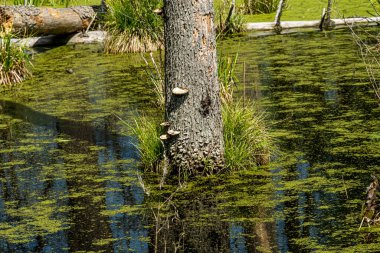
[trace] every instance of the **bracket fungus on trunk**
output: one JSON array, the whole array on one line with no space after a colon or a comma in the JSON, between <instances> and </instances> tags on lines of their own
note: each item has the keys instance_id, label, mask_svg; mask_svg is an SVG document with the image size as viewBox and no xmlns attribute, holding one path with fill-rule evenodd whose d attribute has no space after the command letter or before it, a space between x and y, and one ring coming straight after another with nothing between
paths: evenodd
<instances>
[{"instance_id":1,"label":"bracket fungus on trunk","mask_svg":"<svg viewBox=\"0 0 380 253\"><path fill-rule=\"evenodd\" d=\"M154 13L161 16L162 14L163 16L163 9L162 8L158 8L158 9L153 10Z\"/></svg>"},{"instance_id":2,"label":"bracket fungus on trunk","mask_svg":"<svg viewBox=\"0 0 380 253\"><path fill-rule=\"evenodd\" d=\"M168 127L172 124L169 122L164 122L160 124L160 126L164 127Z\"/></svg>"},{"instance_id":3,"label":"bracket fungus on trunk","mask_svg":"<svg viewBox=\"0 0 380 253\"><path fill-rule=\"evenodd\" d=\"M171 136L176 136L180 134L180 131L172 130L168 130L167 134Z\"/></svg>"},{"instance_id":4,"label":"bracket fungus on trunk","mask_svg":"<svg viewBox=\"0 0 380 253\"><path fill-rule=\"evenodd\" d=\"M172 91L173 95L175 95L179 96L187 94L189 91L189 90L185 88L175 87Z\"/></svg>"},{"instance_id":5,"label":"bracket fungus on trunk","mask_svg":"<svg viewBox=\"0 0 380 253\"><path fill-rule=\"evenodd\" d=\"M160 136L160 140L164 141L168 139L168 135L166 134L164 134Z\"/></svg>"}]
</instances>

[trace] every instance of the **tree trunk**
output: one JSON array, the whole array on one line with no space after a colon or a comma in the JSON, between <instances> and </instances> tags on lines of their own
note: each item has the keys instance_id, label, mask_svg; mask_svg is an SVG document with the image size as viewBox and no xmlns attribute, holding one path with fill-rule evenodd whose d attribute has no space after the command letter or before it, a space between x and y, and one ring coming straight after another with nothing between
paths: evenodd
<instances>
[{"instance_id":1,"label":"tree trunk","mask_svg":"<svg viewBox=\"0 0 380 253\"><path fill-rule=\"evenodd\" d=\"M187 173L200 172L204 169L216 168L223 166L224 158L224 146L222 130L221 105L217 72L216 44L213 17L213 0L164 0L165 20L165 87L166 99L166 119L170 124L165 144L167 157L170 164L176 168L182 173L184 168Z\"/></svg>"},{"instance_id":2,"label":"tree trunk","mask_svg":"<svg viewBox=\"0 0 380 253\"><path fill-rule=\"evenodd\" d=\"M275 18L275 28L276 28L280 30L281 28L281 18L284 6L285 6L285 0L280 0L279 3Z\"/></svg>"},{"instance_id":3,"label":"tree trunk","mask_svg":"<svg viewBox=\"0 0 380 253\"><path fill-rule=\"evenodd\" d=\"M246 10L247 14L253 14L252 7L252 0L246 0Z\"/></svg>"},{"instance_id":4,"label":"tree trunk","mask_svg":"<svg viewBox=\"0 0 380 253\"><path fill-rule=\"evenodd\" d=\"M12 29L12 31L23 35L29 34L33 35L66 34L86 30L91 21L95 16L95 12L93 8L89 6L79 6L68 8L61 8L57 9L53 8L44 8L29 6L0 6L0 22L3 29L8 30Z\"/></svg>"},{"instance_id":5,"label":"tree trunk","mask_svg":"<svg viewBox=\"0 0 380 253\"><path fill-rule=\"evenodd\" d=\"M222 32L227 33L231 30L231 19L234 14L235 6L235 1L233 0L230 7L228 14L228 15L224 24L224 28L220 27L222 28Z\"/></svg>"},{"instance_id":6,"label":"tree trunk","mask_svg":"<svg viewBox=\"0 0 380 253\"><path fill-rule=\"evenodd\" d=\"M332 4L332 0L328 0L328 4L327 8L326 15L324 23L324 28L327 29L331 28L334 24L332 20L331 19Z\"/></svg>"},{"instance_id":7,"label":"tree trunk","mask_svg":"<svg viewBox=\"0 0 380 253\"><path fill-rule=\"evenodd\" d=\"M101 9L100 7L101 13L105 13L107 9L106 0L101 0Z\"/></svg>"}]
</instances>

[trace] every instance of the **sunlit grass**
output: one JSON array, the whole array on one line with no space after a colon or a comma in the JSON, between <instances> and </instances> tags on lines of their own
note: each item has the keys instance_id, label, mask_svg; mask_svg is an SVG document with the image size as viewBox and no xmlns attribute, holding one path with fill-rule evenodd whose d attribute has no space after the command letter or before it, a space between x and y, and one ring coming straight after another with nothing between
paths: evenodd
<instances>
[{"instance_id":1,"label":"sunlit grass","mask_svg":"<svg viewBox=\"0 0 380 253\"><path fill-rule=\"evenodd\" d=\"M138 35L134 35L127 31L123 31L121 32L116 29L108 29L108 34L104 42L104 48L106 53L114 53L112 54L122 53L148 52L156 51L160 46L160 42L153 40L147 32L145 35L140 34Z\"/></svg>"},{"instance_id":2,"label":"sunlit grass","mask_svg":"<svg viewBox=\"0 0 380 253\"><path fill-rule=\"evenodd\" d=\"M40 6L59 7L75 6L80 5L99 5L101 4L101 0L27 0L28 5ZM24 5L25 1L23 0L0 0L0 4L3 5Z\"/></svg>"},{"instance_id":3,"label":"sunlit grass","mask_svg":"<svg viewBox=\"0 0 380 253\"><path fill-rule=\"evenodd\" d=\"M322 9L327 7L327 0L306 1L304 0L288 0L287 4L282 16L282 20L296 20L317 20L321 18ZM333 5L332 18L354 17L359 16L372 16L367 12L374 12L369 0L357 0L353 1L349 0L341 0L339 1L333 1ZM273 12L268 14L244 15L245 21L248 22L259 22L274 21L275 16L275 12ZM238 8L243 9L244 0L236 0L236 4ZM224 0L215 0L214 2L216 8L221 5L222 5ZM376 1L372 1L375 5L379 5Z\"/></svg>"},{"instance_id":4,"label":"sunlit grass","mask_svg":"<svg viewBox=\"0 0 380 253\"><path fill-rule=\"evenodd\" d=\"M237 54L233 57L223 56L219 58L218 67L218 73L221 90L222 109L223 129L223 134L225 146L225 164L226 168L236 170L250 168L268 163L273 147L273 143L269 133L266 128L266 123L263 115L255 104L251 101L243 99L237 100L234 96L234 90L238 82L237 77L235 73L238 56Z\"/></svg>"},{"instance_id":5,"label":"sunlit grass","mask_svg":"<svg viewBox=\"0 0 380 253\"><path fill-rule=\"evenodd\" d=\"M224 104L222 108L223 125L224 129L225 155L225 165L227 168L235 170L251 168L259 165L268 164L273 144L266 126L265 118L254 103L250 102L242 103L244 101L240 100L229 104Z\"/></svg>"},{"instance_id":6,"label":"sunlit grass","mask_svg":"<svg viewBox=\"0 0 380 253\"><path fill-rule=\"evenodd\" d=\"M274 145L266 126L264 115L252 101L234 100L233 92L236 85L237 79L235 73L235 69L238 56L234 57L220 57L218 64L218 72L221 89L222 109L222 115L224 132L223 136L225 145L225 167L232 170L239 170L243 169L254 168L258 165L268 164ZM130 127L138 140L137 147L140 153L141 161L142 166L148 170L159 171L161 163L159 162L164 158L164 153L163 145L159 137L162 132L162 128L159 120L155 117L138 116ZM157 112L163 115L163 108ZM156 93L157 101L160 95Z\"/></svg>"},{"instance_id":7,"label":"sunlit grass","mask_svg":"<svg viewBox=\"0 0 380 253\"><path fill-rule=\"evenodd\" d=\"M287 6L283 13L282 20L315 20L320 19L323 8L327 8L327 0L306 1L304 0L287 0ZM369 0L357 0L353 1L349 0L342 0L338 1L333 1L333 7L332 18L337 18L359 16L370 16L369 12L373 13L373 10ZM61 1L70 1L70 6L79 5L101 5L101 0L33 0L36 1L44 1L43 6L50 6L63 7L66 5ZM244 15L244 20L247 22L255 22L274 21L275 13L273 12L268 14ZM214 0L214 6L216 10L220 9L223 5L224 2L231 2L224 0ZM245 12L243 7L244 3L244 0L235 0L238 11ZM0 4L5 5L13 5L15 1L24 1L22 0L0 0ZM375 5L379 5L376 1L372 1Z\"/></svg>"},{"instance_id":8,"label":"sunlit grass","mask_svg":"<svg viewBox=\"0 0 380 253\"><path fill-rule=\"evenodd\" d=\"M160 6L160 0L151 1L147 0L140 1L134 0L114 0L107 2L108 10L105 17L106 23L106 28L109 32L108 38L106 39L105 46L105 52L110 53L143 52L156 50L161 44L163 33L163 22L161 17L153 11Z\"/></svg>"},{"instance_id":9,"label":"sunlit grass","mask_svg":"<svg viewBox=\"0 0 380 253\"><path fill-rule=\"evenodd\" d=\"M142 167L149 171L158 170L163 157L163 146L159 138L161 131L160 122L152 117L142 116L138 116L134 121L129 127L132 129L132 133L137 137L138 141L137 148L140 154L140 159Z\"/></svg>"}]
</instances>

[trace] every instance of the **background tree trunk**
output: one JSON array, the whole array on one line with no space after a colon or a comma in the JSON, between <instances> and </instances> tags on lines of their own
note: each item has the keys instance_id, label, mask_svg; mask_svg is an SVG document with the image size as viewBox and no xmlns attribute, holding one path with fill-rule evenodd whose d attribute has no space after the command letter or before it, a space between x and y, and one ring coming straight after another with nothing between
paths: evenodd
<instances>
[{"instance_id":1,"label":"background tree trunk","mask_svg":"<svg viewBox=\"0 0 380 253\"><path fill-rule=\"evenodd\" d=\"M277 29L281 29L281 18L284 6L285 6L285 0L280 0L279 3L276 14L275 19L275 27L277 27Z\"/></svg>"},{"instance_id":2,"label":"background tree trunk","mask_svg":"<svg viewBox=\"0 0 380 253\"><path fill-rule=\"evenodd\" d=\"M89 6L79 6L68 8L50 8L27 6L18 5L20 6L0 6L0 23L3 29L7 30L12 29L12 31L20 34L21 35L26 35L30 34L35 35L62 34L67 34L84 30L87 28L91 21L95 16L95 12L93 8Z\"/></svg>"},{"instance_id":3,"label":"background tree trunk","mask_svg":"<svg viewBox=\"0 0 380 253\"><path fill-rule=\"evenodd\" d=\"M101 6L100 10L101 8L101 13L105 13L107 9L106 0L101 0Z\"/></svg>"},{"instance_id":4,"label":"background tree trunk","mask_svg":"<svg viewBox=\"0 0 380 253\"><path fill-rule=\"evenodd\" d=\"M331 28L334 25L332 20L331 19L332 4L332 0L328 0L328 4L326 13L326 17L324 23L324 27L327 29Z\"/></svg>"},{"instance_id":5,"label":"background tree trunk","mask_svg":"<svg viewBox=\"0 0 380 253\"><path fill-rule=\"evenodd\" d=\"M251 14L253 13L252 6L252 0L247 0L245 1L246 7L246 11L247 13L245 14Z\"/></svg>"},{"instance_id":6,"label":"background tree trunk","mask_svg":"<svg viewBox=\"0 0 380 253\"><path fill-rule=\"evenodd\" d=\"M165 82L166 104L166 118L170 125L169 130L180 131L179 135L170 137L165 142L167 156L170 164L179 169L191 170L189 172L201 171L205 168L223 166L224 158L224 147L222 129L221 107L217 71L216 46L213 18L213 0L164 0L165 20ZM179 88L188 93L183 95L173 95L173 88Z\"/></svg>"}]
</instances>

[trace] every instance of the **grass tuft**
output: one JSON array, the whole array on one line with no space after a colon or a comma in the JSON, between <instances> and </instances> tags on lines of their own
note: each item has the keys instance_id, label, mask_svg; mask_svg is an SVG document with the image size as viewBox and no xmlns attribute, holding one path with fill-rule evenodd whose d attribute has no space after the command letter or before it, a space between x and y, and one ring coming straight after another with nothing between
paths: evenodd
<instances>
[{"instance_id":1,"label":"grass tuft","mask_svg":"<svg viewBox=\"0 0 380 253\"><path fill-rule=\"evenodd\" d=\"M78 5L98 5L100 2L100 0L3 0L2 4L5 5L11 5L9 4L18 5L26 5L39 7L43 6L58 7L66 7Z\"/></svg>"},{"instance_id":2,"label":"grass tuft","mask_svg":"<svg viewBox=\"0 0 380 253\"><path fill-rule=\"evenodd\" d=\"M162 18L153 11L161 4L160 0L113 0L111 1L107 1L107 6L108 10L105 18L106 22L106 28L109 34L105 42L105 52L110 53L148 52L156 50L161 47L163 34L163 27Z\"/></svg>"},{"instance_id":3,"label":"grass tuft","mask_svg":"<svg viewBox=\"0 0 380 253\"><path fill-rule=\"evenodd\" d=\"M120 32L114 29L109 29L108 34L104 42L105 52L114 54L123 53L149 52L156 51L161 45L157 42L152 40L148 35L144 36L130 34L130 33L126 31Z\"/></svg>"},{"instance_id":4,"label":"grass tuft","mask_svg":"<svg viewBox=\"0 0 380 253\"><path fill-rule=\"evenodd\" d=\"M137 137L138 141L137 148L140 154L141 161L141 165L148 171L152 170L157 171L160 167L163 155L163 146L159 138L162 129L161 128L158 121L153 119L152 117L142 116L138 116L134 121L131 127L133 134Z\"/></svg>"},{"instance_id":5,"label":"grass tuft","mask_svg":"<svg viewBox=\"0 0 380 253\"><path fill-rule=\"evenodd\" d=\"M259 165L267 164L269 162L271 146L271 138L266 128L263 113L260 112L253 102L250 102L245 104L240 100L227 104L223 104L222 109L222 114L224 131L225 153L225 166L230 169L237 170L255 167Z\"/></svg>"},{"instance_id":6,"label":"grass tuft","mask_svg":"<svg viewBox=\"0 0 380 253\"><path fill-rule=\"evenodd\" d=\"M218 66L219 80L221 88L222 108L222 113L224 132L223 136L225 144L225 167L232 170L238 170L251 168L268 163L270 158L272 147L273 149L272 140L266 126L264 115L252 101L244 102L248 99L234 101L233 96L234 87L238 81L235 72L237 58L237 54L235 57L220 57ZM135 119L135 123L131 127L135 136L138 138L138 149L140 153L142 166L147 170L151 170L158 172L162 166L162 160L164 156L164 151L162 143L159 138L162 128L157 118L151 117L141 116ZM158 102L162 98L158 91L156 94ZM162 111L163 107L159 107Z\"/></svg>"},{"instance_id":7,"label":"grass tuft","mask_svg":"<svg viewBox=\"0 0 380 253\"><path fill-rule=\"evenodd\" d=\"M245 0L244 3L246 14L259 14L270 13L275 12L278 6L279 2L279 0Z\"/></svg>"},{"instance_id":8,"label":"grass tuft","mask_svg":"<svg viewBox=\"0 0 380 253\"><path fill-rule=\"evenodd\" d=\"M255 167L258 165L263 165L269 162L271 151L273 147L270 135L266 128L266 123L264 120L264 116L253 102L247 99L239 100L235 101L233 95L238 79L235 72L238 55L237 54L233 57L220 57L218 64L218 73L221 90L222 110L223 125L224 131L223 133L225 145L225 165L227 169L237 170Z\"/></svg>"},{"instance_id":9,"label":"grass tuft","mask_svg":"<svg viewBox=\"0 0 380 253\"><path fill-rule=\"evenodd\" d=\"M229 104L233 102L233 99L234 89L238 81L238 79L235 73L236 65L238 57L238 54L236 54L235 57L221 56L218 60L218 75L221 92L220 93L222 104Z\"/></svg>"},{"instance_id":10,"label":"grass tuft","mask_svg":"<svg viewBox=\"0 0 380 253\"><path fill-rule=\"evenodd\" d=\"M14 0L13 3L15 5L23 5L38 6L42 6L46 4L48 2L44 0Z\"/></svg>"},{"instance_id":11,"label":"grass tuft","mask_svg":"<svg viewBox=\"0 0 380 253\"><path fill-rule=\"evenodd\" d=\"M225 37L223 36L244 32L245 30L244 23L245 21L243 15L244 11L235 4L230 0L222 3L216 4L215 11L216 9L215 16L216 30L218 34L217 39Z\"/></svg>"},{"instance_id":12,"label":"grass tuft","mask_svg":"<svg viewBox=\"0 0 380 253\"><path fill-rule=\"evenodd\" d=\"M22 81L31 75L27 65L30 64L30 60L29 56L26 52L25 47L20 46L16 45L11 42L13 36L11 32L7 32L2 34L0 38L0 85L6 88L12 88L16 84Z\"/></svg>"}]
</instances>

